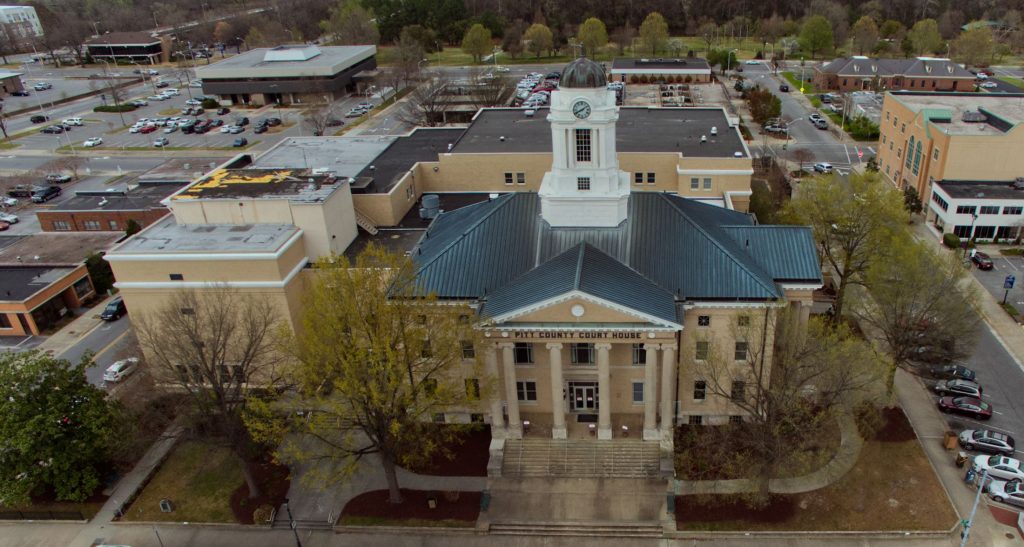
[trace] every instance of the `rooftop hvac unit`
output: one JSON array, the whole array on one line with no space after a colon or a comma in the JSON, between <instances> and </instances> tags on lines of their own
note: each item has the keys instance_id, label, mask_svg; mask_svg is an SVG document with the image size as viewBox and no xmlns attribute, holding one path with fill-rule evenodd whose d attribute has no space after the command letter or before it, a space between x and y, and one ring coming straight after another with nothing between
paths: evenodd
<instances>
[{"instance_id":1,"label":"rooftop hvac unit","mask_svg":"<svg viewBox=\"0 0 1024 547\"><path fill-rule=\"evenodd\" d=\"M1012 187L1017 190L1021 190L1024 189L1024 177L1018 177L1012 182Z\"/></svg>"},{"instance_id":2,"label":"rooftop hvac unit","mask_svg":"<svg viewBox=\"0 0 1024 547\"><path fill-rule=\"evenodd\" d=\"M440 207L439 196L432 194L426 194L422 197L421 204L422 206L419 210L419 215L421 219L428 220L435 218L440 212Z\"/></svg>"}]
</instances>

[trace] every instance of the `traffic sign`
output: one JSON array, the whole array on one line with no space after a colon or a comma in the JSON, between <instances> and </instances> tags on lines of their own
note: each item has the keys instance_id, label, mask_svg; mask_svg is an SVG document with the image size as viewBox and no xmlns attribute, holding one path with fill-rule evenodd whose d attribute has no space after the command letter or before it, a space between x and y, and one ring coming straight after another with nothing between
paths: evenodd
<instances>
[{"instance_id":1,"label":"traffic sign","mask_svg":"<svg viewBox=\"0 0 1024 547\"><path fill-rule=\"evenodd\" d=\"M1014 285L1015 281L1015 276L1012 274L1008 274L1010 275L1007 275L1004 281L1004 289L1012 289Z\"/></svg>"},{"instance_id":2,"label":"traffic sign","mask_svg":"<svg viewBox=\"0 0 1024 547\"><path fill-rule=\"evenodd\" d=\"M859 149L857 149L857 155L859 159L862 159L864 154L863 150Z\"/></svg>"}]
</instances>

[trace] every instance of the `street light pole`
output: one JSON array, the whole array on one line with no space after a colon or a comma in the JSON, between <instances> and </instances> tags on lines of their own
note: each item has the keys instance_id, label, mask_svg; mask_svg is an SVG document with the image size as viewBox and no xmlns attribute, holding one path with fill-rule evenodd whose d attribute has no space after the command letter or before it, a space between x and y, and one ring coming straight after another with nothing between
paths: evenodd
<instances>
[{"instance_id":1,"label":"street light pole","mask_svg":"<svg viewBox=\"0 0 1024 547\"><path fill-rule=\"evenodd\" d=\"M285 498L283 504L285 506L288 516L289 522L289 526L293 532L296 544L296 547L302 547L302 545L298 534L296 525L295 525L290 507L288 498Z\"/></svg>"},{"instance_id":2,"label":"street light pole","mask_svg":"<svg viewBox=\"0 0 1024 547\"><path fill-rule=\"evenodd\" d=\"M966 547L976 513L980 500L981 494L985 487L988 476L988 469L985 469L981 477L980 482L977 487L976 497L975 498L970 515L966 520L962 521L963 529L960 547Z\"/></svg>"}]
</instances>

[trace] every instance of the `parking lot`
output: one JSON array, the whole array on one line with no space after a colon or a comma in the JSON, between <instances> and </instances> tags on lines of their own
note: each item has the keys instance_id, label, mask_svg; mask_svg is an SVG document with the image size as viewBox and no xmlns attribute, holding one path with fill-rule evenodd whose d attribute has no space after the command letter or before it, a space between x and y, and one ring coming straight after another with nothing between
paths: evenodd
<instances>
[{"instance_id":1,"label":"parking lot","mask_svg":"<svg viewBox=\"0 0 1024 547\"><path fill-rule=\"evenodd\" d=\"M102 88L106 85L103 80L77 79L67 79L52 69L48 71L34 70L30 73L19 69L18 72L23 72L22 80L25 90L30 92L30 96L22 97L3 95L4 111L18 111L28 108L38 108L41 104L44 110L51 108L54 102L82 95ZM52 84L53 88L43 91L35 91L32 86L41 82Z\"/></svg>"},{"instance_id":2,"label":"parking lot","mask_svg":"<svg viewBox=\"0 0 1024 547\"><path fill-rule=\"evenodd\" d=\"M978 248L989 255L993 262L993 269L985 271L979 269L975 266L971 266L972 273L991 294L1001 302L1005 292L1003 285L1007 275L1014 275L1016 279L1013 289L1008 290L1007 303L1012 304L1024 313L1024 257L1016 256L1003 256L994 247L990 249L982 247Z\"/></svg>"},{"instance_id":3,"label":"parking lot","mask_svg":"<svg viewBox=\"0 0 1024 547\"><path fill-rule=\"evenodd\" d=\"M864 115L874 123L878 124L880 120L883 98L881 94L868 91L856 91L849 94L853 104L853 115Z\"/></svg>"}]
</instances>

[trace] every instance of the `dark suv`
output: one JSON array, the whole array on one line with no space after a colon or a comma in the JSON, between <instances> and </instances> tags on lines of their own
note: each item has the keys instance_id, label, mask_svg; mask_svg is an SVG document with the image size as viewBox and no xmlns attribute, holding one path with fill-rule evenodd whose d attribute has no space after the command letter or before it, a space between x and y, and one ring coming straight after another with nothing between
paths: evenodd
<instances>
[{"instance_id":1,"label":"dark suv","mask_svg":"<svg viewBox=\"0 0 1024 547\"><path fill-rule=\"evenodd\" d=\"M118 297L107 304L100 316L101 319L105 321L113 321L118 319L128 313L122 297Z\"/></svg>"},{"instance_id":2,"label":"dark suv","mask_svg":"<svg viewBox=\"0 0 1024 547\"><path fill-rule=\"evenodd\" d=\"M56 186L46 186L34 191L31 196L31 201L35 203L42 203L61 195L61 188Z\"/></svg>"},{"instance_id":3,"label":"dark suv","mask_svg":"<svg viewBox=\"0 0 1024 547\"><path fill-rule=\"evenodd\" d=\"M994 264L990 256L983 252L977 251L971 257L972 262L977 265L980 270L993 270Z\"/></svg>"},{"instance_id":4,"label":"dark suv","mask_svg":"<svg viewBox=\"0 0 1024 547\"><path fill-rule=\"evenodd\" d=\"M45 115L34 115L30 117L30 122L33 123L43 123L49 120L49 117Z\"/></svg>"}]
</instances>

